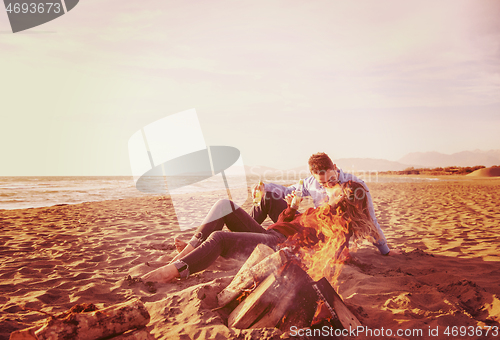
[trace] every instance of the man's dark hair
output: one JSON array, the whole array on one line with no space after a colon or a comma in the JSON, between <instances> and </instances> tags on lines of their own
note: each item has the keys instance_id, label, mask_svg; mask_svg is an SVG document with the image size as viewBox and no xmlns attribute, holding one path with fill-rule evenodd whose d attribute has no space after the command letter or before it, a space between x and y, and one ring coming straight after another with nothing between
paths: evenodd
<instances>
[{"instance_id":1,"label":"man's dark hair","mask_svg":"<svg viewBox=\"0 0 500 340\"><path fill-rule=\"evenodd\" d=\"M333 163L329 156L325 153L317 153L312 155L309 159L308 163L309 165L309 169L311 173L318 173L325 172L328 170L334 169L335 168Z\"/></svg>"}]
</instances>

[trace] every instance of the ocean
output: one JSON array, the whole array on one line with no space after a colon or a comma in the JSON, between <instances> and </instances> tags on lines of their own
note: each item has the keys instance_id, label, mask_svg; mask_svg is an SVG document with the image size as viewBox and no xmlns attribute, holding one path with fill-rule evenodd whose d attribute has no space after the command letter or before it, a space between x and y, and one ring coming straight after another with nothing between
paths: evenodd
<instances>
[{"instance_id":1,"label":"ocean","mask_svg":"<svg viewBox=\"0 0 500 340\"><path fill-rule=\"evenodd\" d=\"M0 177L0 209L18 209L50 206L60 204L73 204L91 201L99 201L133 197L145 195L137 190L131 177L95 177Z\"/></svg>"},{"instance_id":2,"label":"ocean","mask_svg":"<svg viewBox=\"0 0 500 340\"><path fill-rule=\"evenodd\" d=\"M61 204L74 204L86 202L122 199L150 195L158 195L162 192L148 193L143 193L136 188L132 176L89 176L55 177L0 177L0 209L21 209L51 206ZM216 178L194 183L191 178L180 179L191 184L175 189L177 193L188 193L212 191L216 188L224 189ZM402 176L392 177L365 178L365 182L416 182L437 180L433 178L411 178ZM246 181L239 178L235 180L228 176L229 186L233 188L239 188L256 183L258 179L249 177ZM269 180L274 183L286 185L296 182L297 179L291 179L276 178Z\"/></svg>"},{"instance_id":3,"label":"ocean","mask_svg":"<svg viewBox=\"0 0 500 340\"><path fill-rule=\"evenodd\" d=\"M143 193L137 189L132 176L92 176L86 177L82 176L66 177L50 176L52 177L0 177L0 209L19 209L51 206L61 204L74 204L86 202L122 199L150 195L166 194L165 181L151 180L149 188L155 188L147 193ZM209 192L219 189L225 189L220 178L213 177L201 181L193 180L193 176L186 176L175 180L170 179L169 185L176 186L175 193L179 194L200 192ZM245 178L228 176L227 180L231 188L240 188L248 186Z\"/></svg>"}]
</instances>

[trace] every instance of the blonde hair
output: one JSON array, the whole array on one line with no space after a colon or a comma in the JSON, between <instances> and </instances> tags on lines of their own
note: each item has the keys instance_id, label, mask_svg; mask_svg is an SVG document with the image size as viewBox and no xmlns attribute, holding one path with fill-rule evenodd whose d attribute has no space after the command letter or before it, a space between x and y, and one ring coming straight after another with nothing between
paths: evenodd
<instances>
[{"instance_id":1,"label":"blonde hair","mask_svg":"<svg viewBox=\"0 0 500 340\"><path fill-rule=\"evenodd\" d=\"M305 212L301 221L305 227L312 227L323 233L328 229L332 234L324 236L328 237L339 232L349 233L354 244L356 247L364 238L374 243L382 238L369 212L368 205L367 191L360 183L349 181L341 185L342 198L336 205L330 205L326 203L314 210ZM312 215L316 215L314 221L308 218Z\"/></svg>"},{"instance_id":2,"label":"blonde hair","mask_svg":"<svg viewBox=\"0 0 500 340\"><path fill-rule=\"evenodd\" d=\"M357 245L363 239L367 239L372 242L376 242L382 238L369 212L368 205L367 191L364 186L356 182L349 181L343 184L342 183L343 199L336 205L337 212L343 219L347 221L349 233L350 231L353 236L353 242Z\"/></svg>"}]
</instances>

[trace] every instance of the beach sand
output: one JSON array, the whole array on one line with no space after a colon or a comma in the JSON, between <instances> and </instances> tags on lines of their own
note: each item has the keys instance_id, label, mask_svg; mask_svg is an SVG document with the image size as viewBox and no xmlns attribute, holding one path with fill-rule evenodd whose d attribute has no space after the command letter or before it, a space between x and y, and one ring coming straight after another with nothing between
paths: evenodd
<instances>
[{"instance_id":1,"label":"beach sand","mask_svg":"<svg viewBox=\"0 0 500 340\"><path fill-rule=\"evenodd\" d=\"M135 278L169 261L176 253L172 240L177 236L187 241L193 232L179 230L171 199L162 195L137 198L30 209L0 211L0 340L7 339L12 331L40 324L48 316L33 310L56 314L62 312L79 303L92 303L101 308L136 298L144 302L152 318L146 330L153 339L271 339L288 338L287 334L275 329L236 330L225 327L225 313L212 310L217 307L216 294L228 284L243 262L242 259L218 259L211 267L184 280L149 287L126 279L130 275ZM366 243L352 253L353 262L345 265L336 285L342 298L363 324L376 332L390 329L395 340L397 330L409 332L422 329L423 338L442 339L454 338L444 334L447 326L455 327L459 333L461 326L500 326L500 180L468 180L461 178L425 183L369 183L378 218L390 245L405 251L399 256L381 256L373 245ZM439 336L428 336L429 329L437 329ZM194 195L186 195L186 202L194 201ZM251 203L247 201L243 208L248 211ZM358 338L366 338L362 332Z\"/></svg>"}]
</instances>

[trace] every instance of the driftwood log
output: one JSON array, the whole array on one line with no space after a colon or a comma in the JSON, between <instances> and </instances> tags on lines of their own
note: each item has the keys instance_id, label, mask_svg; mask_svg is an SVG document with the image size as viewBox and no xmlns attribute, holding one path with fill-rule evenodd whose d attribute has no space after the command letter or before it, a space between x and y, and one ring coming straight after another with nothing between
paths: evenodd
<instances>
[{"instance_id":1,"label":"driftwood log","mask_svg":"<svg viewBox=\"0 0 500 340\"><path fill-rule=\"evenodd\" d=\"M53 317L41 328L36 331L33 328L14 332L10 335L10 340L57 340L62 339L85 340L93 340L120 334L132 329L144 327L149 323L150 316L143 303L140 300L136 299L125 303L108 307L104 309L91 312L77 313L68 313L68 315L62 318Z\"/></svg>"},{"instance_id":2,"label":"driftwood log","mask_svg":"<svg viewBox=\"0 0 500 340\"><path fill-rule=\"evenodd\" d=\"M279 281L275 274L271 274L262 282L258 286L244 301L237 306L229 316L228 321L228 327L242 329L249 328L258 319L272 307L274 303L278 302L282 295L281 290L276 291L279 286Z\"/></svg>"},{"instance_id":3,"label":"driftwood log","mask_svg":"<svg viewBox=\"0 0 500 340\"><path fill-rule=\"evenodd\" d=\"M326 322L335 328L355 329L362 325L356 317L347 307L325 277L315 283L310 276L295 263L289 261L279 269L276 273L272 273L262 282L257 287L250 295L233 310L228 319L228 326L236 328L259 328L276 327L286 332L293 326L300 328L311 327L316 311L326 307L324 316Z\"/></svg>"},{"instance_id":4,"label":"driftwood log","mask_svg":"<svg viewBox=\"0 0 500 340\"><path fill-rule=\"evenodd\" d=\"M324 301L328 308L334 319L338 319L343 328L348 329L354 329L362 325L355 315L349 310L335 290L331 285L326 278L322 278L322 279L316 282L313 286L320 298Z\"/></svg>"},{"instance_id":5,"label":"driftwood log","mask_svg":"<svg viewBox=\"0 0 500 340\"><path fill-rule=\"evenodd\" d=\"M291 326L295 326L299 328L304 328L310 326L317 308L318 296L312 285L314 281L306 272L296 265L287 265L283 270L282 275L285 275L291 283L296 285L296 290L293 302L287 309L283 319L277 326L277 328L285 332L289 331Z\"/></svg>"},{"instance_id":6,"label":"driftwood log","mask_svg":"<svg viewBox=\"0 0 500 340\"><path fill-rule=\"evenodd\" d=\"M228 326L236 328L258 328L275 327L285 314L291 314L297 315L297 318L293 318L297 323L297 319L304 321L304 326L309 326L312 320L316 306L317 295L311 286L312 279L298 266L292 263L286 263L277 274L273 273L266 278L248 297L233 310L228 319ZM302 295L306 295L306 301L302 301Z\"/></svg>"},{"instance_id":7,"label":"driftwood log","mask_svg":"<svg viewBox=\"0 0 500 340\"><path fill-rule=\"evenodd\" d=\"M244 269L239 271L228 286L217 295L219 307L223 307L236 298L246 289L251 288L255 282L261 282L272 273L277 271L287 260L285 252L281 250L266 257L255 265L251 266L244 264ZM257 250L258 246L254 252L256 251L260 252L262 250ZM252 258L252 254L250 258Z\"/></svg>"},{"instance_id":8,"label":"driftwood log","mask_svg":"<svg viewBox=\"0 0 500 340\"><path fill-rule=\"evenodd\" d=\"M265 258L271 255L276 252L271 248L263 244L258 244L255 248L248 259L245 262L236 275L236 276L252 267L261 261Z\"/></svg>"}]
</instances>

